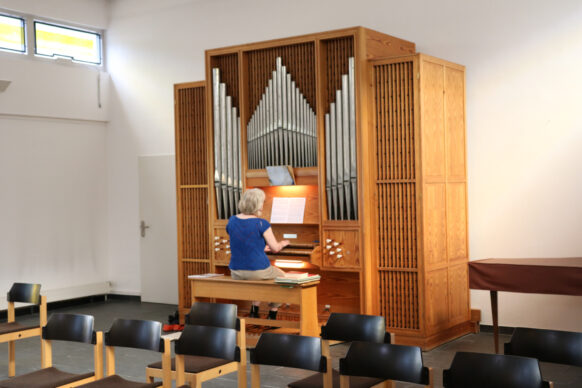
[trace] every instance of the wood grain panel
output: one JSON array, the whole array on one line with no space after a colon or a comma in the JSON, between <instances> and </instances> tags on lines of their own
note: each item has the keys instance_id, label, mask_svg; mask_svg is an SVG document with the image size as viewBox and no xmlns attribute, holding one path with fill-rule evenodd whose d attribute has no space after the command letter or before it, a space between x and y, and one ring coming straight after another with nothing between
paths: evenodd
<instances>
[{"instance_id":1,"label":"wood grain panel","mask_svg":"<svg viewBox=\"0 0 582 388\"><path fill-rule=\"evenodd\" d=\"M422 154L423 172L425 179L440 181L444 180L445 174L445 144L444 121L444 95L443 66L427 61L423 61L421 65L421 104L422 108L421 115L422 137Z\"/></svg>"},{"instance_id":2,"label":"wood grain panel","mask_svg":"<svg viewBox=\"0 0 582 388\"><path fill-rule=\"evenodd\" d=\"M319 271L322 280L318 286L318 305L322 308L325 304L330 305L330 312L351 313L360 313L360 296L359 273L349 272Z\"/></svg>"},{"instance_id":3,"label":"wood grain panel","mask_svg":"<svg viewBox=\"0 0 582 388\"><path fill-rule=\"evenodd\" d=\"M225 228L214 228L214 234L212 244L214 252L214 265L228 265L230 262L230 245L229 236Z\"/></svg>"},{"instance_id":4,"label":"wood grain panel","mask_svg":"<svg viewBox=\"0 0 582 388\"><path fill-rule=\"evenodd\" d=\"M428 333L431 333L438 330L439 328L446 327L449 316L449 293L447 268L434 271L427 273L426 278L426 286L425 290L426 294L425 302L426 322L426 329Z\"/></svg>"},{"instance_id":5,"label":"wood grain panel","mask_svg":"<svg viewBox=\"0 0 582 388\"><path fill-rule=\"evenodd\" d=\"M467 248L467 221L466 198L466 183L448 183L446 190L446 200L447 238L447 248L449 261L462 260L467 260L468 255Z\"/></svg>"},{"instance_id":6,"label":"wood grain panel","mask_svg":"<svg viewBox=\"0 0 582 388\"><path fill-rule=\"evenodd\" d=\"M350 268L359 269L361 266L360 259L359 234L359 230L324 230L323 235L323 265L327 268Z\"/></svg>"},{"instance_id":7,"label":"wood grain panel","mask_svg":"<svg viewBox=\"0 0 582 388\"><path fill-rule=\"evenodd\" d=\"M276 186L262 187L261 189L264 191L266 196L263 209L262 217L270 221L272 208L273 198L278 197L286 198L293 197L302 197L306 198L306 202L303 223L306 224L319 224L320 220L319 215L319 195L317 186L305 185L302 186L297 185L293 186Z\"/></svg>"},{"instance_id":8,"label":"wood grain panel","mask_svg":"<svg viewBox=\"0 0 582 388\"><path fill-rule=\"evenodd\" d=\"M466 175L465 160L465 104L464 93L465 89L464 80L465 75L464 71L449 67L444 67L445 95L445 117L447 168L447 179L452 180L465 180Z\"/></svg>"},{"instance_id":9,"label":"wood grain panel","mask_svg":"<svg viewBox=\"0 0 582 388\"><path fill-rule=\"evenodd\" d=\"M366 36L366 59L384 58L391 56L400 56L415 53L415 44L411 42L368 29L364 29Z\"/></svg>"},{"instance_id":10,"label":"wood grain panel","mask_svg":"<svg viewBox=\"0 0 582 388\"><path fill-rule=\"evenodd\" d=\"M448 286L449 296L449 319L451 324L455 324L467 321L470 317L470 309L468 285L468 265L465 263L449 267L449 282Z\"/></svg>"},{"instance_id":11,"label":"wood grain panel","mask_svg":"<svg viewBox=\"0 0 582 388\"><path fill-rule=\"evenodd\" d=\"M423 224L424 236L424 257L426 269L429 270L435 266L446 264L447 260L447 254L446 203L445 184L426 184L424 187L424 198L423 202L424 212L424 220Z\"/></svg>"},{"instance_id":12,"label":"wood grain panel","mask_svg":"<svg viewBox=\"0 0 582 388\"><path fill-rule=\"evenodd\" d=\"M181 190L181 200L182 206L180 212L182 223L182 246L183 258L210 259L208 244L209 239L208 232L208 205L207 207L208 191L206 188L188 188Z\"/></svg>"}]
</instances>

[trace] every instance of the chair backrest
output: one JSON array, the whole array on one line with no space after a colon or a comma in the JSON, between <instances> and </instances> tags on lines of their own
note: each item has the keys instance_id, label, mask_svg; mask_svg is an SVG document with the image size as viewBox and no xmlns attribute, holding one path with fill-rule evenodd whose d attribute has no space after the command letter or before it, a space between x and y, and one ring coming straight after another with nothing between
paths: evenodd
<instances>
[{"instance_id":1,"label":"chair backrest","mask_svg":"<svg viewBox=\"0 0 582 388\"><path fill-rule=\"evenodd\" d=\"M510 342L504 345L505 354L523 356L536 358L541 361L572 365L578 366L582 366L582 333L542 329L522 328L516 328L511 338Z\"/></svg>"},{"instance_id":2,"label":"chair backrest","mask_svg":"<svg viewBox=\"0 0 582 388\"><path fill-rule=\"evenodd\" d=\"M42 338L46 340L55 340L72 341L86 343L95 343L94 321L94 317L89 315L56 313L52 314L46 325L42 329Z\"/></svg>"},{"instance_id":3,"label":"chair backrest","mask_svg":"<svg viewBox=\"0 0 582 388\"><path fill-rule=\"evenodd\" d=\"M157 321L124 319L116 319L110 328L105 334L105 345L116 347L125 347L163 352L164 350L164 343L161 337L161 323Z\"/></svg>"},{"instance_id":4,"label":"chair backrest","mask_svg":"<svg viewBox=\"0 0 582 388\"><path fill-rule=\"evenodd\" d=\"M390 343L390 338L386 331L385 317L378 316L344 313L331 313L327 322L321 329L321 339L344 341L362 341L382 343L383 342Z\"/></svg>"},{"instance_id":5,"label":"chair backrest","mask_svg":"<svg viewBox=\"0 0 582 388\"><path fill-rule=\"evenodd\" d=\"M409 346L389 344L354 341L351 345L345 357L340 360L340 374L342 375L371 377L409 382L419 384L428 385L430 381L430 372L428 368L423 365L422 352L420 348L416 346Z\"/></svg>"},{"instance_id":6,"label":"chair backrest","mask_svg":"<svg viewBox=\"0 0 582 388\"><path fill-rule=\"evenodd\" d=\"M311 370L321 372L325 372L326 368L326 358L321 355L321 340L316 337L312 337L271 333L262 333L255 348L250 350L250 360L251 364L271 365Z\"/></svg>"},{"instance_id":7,"label":"chair backrest","mask_svg":"<svg viewBox=\"0 0 582 388\"><path fill-rule=\"evenodd\" d=\"M22 283L14 283L11 288L7 294L7 302L16 302L36 304L41 304L40 290L41 286L40 284Z\"/></svg>"},{"instance_id":8,"label":"chair backrest","mask_svg":"<svg viewBox=\"0 0 582 388\"><path fill-rule=\"evenodd\" d=\"M237 305L233 304L213 303L195 302L192 306L190 311L186 316L185 320L187 324L195 325L208 326L236 329L237 327Z\"/></svg>"},{"instance_id":9,"label":"chair backrest","mask_svg":"<svg viewBox=\"0 0 582 388\"><path fill-rule=\"evenodd\" d=\"M539 366L538 359L516 356L462 352L455 353L450 369L443 371L443 386L446 388L468 387L477 388L492 388L496 387L511 388L549 388L549 383L542 380L541 372Z\"/></svg>"},{"instance_id":10,"label":"chair backrest","mask_svg":"<svg viewBox=\"0 0 582 388\"><path fill-rule=\"evenodd\" d=\"M240 361L240 352L237 346L237 334L236 329L219 327L195 325L186 325L179 339L175 341L175 353L185 355L209 357L224 359L232 361Z\"/></svg>"}]
</instances>

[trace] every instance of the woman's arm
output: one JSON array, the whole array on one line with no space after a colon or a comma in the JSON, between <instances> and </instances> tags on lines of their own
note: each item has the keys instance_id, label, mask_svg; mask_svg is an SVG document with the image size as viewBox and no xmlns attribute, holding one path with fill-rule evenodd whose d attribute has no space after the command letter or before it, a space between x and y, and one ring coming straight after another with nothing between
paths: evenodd
<instances>
[{"instance_id":1,"label":"woman's arm","mask_svg":"<svg viewBox=\"0 0 582 388\"><path fill-rule=\"evenodd\" d=\"M269 227L263 234L263 236L271 252L276 253L278 252L286 246L290 244L291 243L287 240L277 241L277 240L274 235L271 227Z\"/></svg>"}]
</instances>

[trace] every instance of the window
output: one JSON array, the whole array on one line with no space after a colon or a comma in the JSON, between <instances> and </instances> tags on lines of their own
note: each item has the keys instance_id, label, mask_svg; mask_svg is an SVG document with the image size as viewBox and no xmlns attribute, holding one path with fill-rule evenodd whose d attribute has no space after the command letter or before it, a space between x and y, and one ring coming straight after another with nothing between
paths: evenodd
<instances>
[{"instance_id":1,"label":"window","mask_svg":"<svg viewBox=\"0 0 582 388\"><path fill-rule=\"evenodd\" d=\"M25 27L24 29L25 24L24 19L16 17L0 14L0 49L4 50L20 52L24 53L26 50Z\"/></svg>"},{"instance_id":2,"label":"window","mask_svg":"<svg viewBox=\"0 0 582 388\"><path fill-rule=\"evenodd\" d=\"M56 25L35 21L34 24L35 40L36 44L34 52L38 55L54 57L65 57L70 58L75 61L97 64L101 64L101 35L97 33L80 30Z\"/></svg>"}]
</instances>

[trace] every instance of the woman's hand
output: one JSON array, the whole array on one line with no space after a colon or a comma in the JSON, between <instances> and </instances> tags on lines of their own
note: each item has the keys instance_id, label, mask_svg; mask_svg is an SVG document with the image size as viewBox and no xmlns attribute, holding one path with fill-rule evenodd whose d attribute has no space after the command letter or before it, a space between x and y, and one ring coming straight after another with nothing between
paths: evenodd
<instances>
[{"instance_id":1,"label":"woman's hand","mask_svg":"<svg viewBox=\"0 0 582 388\"><path fill-rule=\"evenodd\" d=\"M291 243L287 240L282 240L281 242L277 241L273 233L272 228L268 228L263 234L263 236L267 244L265 248L265 252L277 253L278 252L286 246L290 244ZM269 248L269 250L266 249Z\"/></svg>"}]
</instances>

